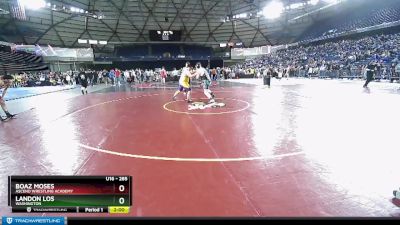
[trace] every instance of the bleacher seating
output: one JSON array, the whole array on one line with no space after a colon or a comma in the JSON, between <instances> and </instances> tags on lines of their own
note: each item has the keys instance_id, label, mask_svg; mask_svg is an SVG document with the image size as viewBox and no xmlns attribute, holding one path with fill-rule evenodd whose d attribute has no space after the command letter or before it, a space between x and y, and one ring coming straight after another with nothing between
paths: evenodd
<instances>
[{"instance_id":1,"label":"bleacher seating","mask_svg":"<svg viewBox=\"0 0 400 225\"><path fill-rule=\"evenodd\" d=\"M152 45L152 55L154 56L168 58L176 58L181 54L179 45L166 45L158 44L156 45Z\"/></svg>"},{"instance_id":2,"label":"bleacher seating","mask_svg":"<svg viewBox=\"0 0 400 225\"><path fill-rule=\"evenodd\" d=\"M0 61L5 62L13 62L17 63L19 62L24 63L28 62L29 63L39 63L43 62L42 58L39 56L34 55L25 53L16 53L4 52L0 51Z\"/></svg>"},{"instance_id":3,"label":"bleacher seating","mask_svg":"<svg viewBox=\"0 0 400 225\"><path fill-rule=\"evenodd\" d=\"M323 37L333 37L337 34L354 30L393 22L400 21L400 5L398 0L388 0L380 1L364 0L363 4L355 9L349 7L343 6L343 10L336 13L335 16L320 22L317 26L311 26L303 35L298 38L298 41L305 41L312 40ZM347 4L352 4L352 1L348 1Z\"/></svg>"},{"instance_id":4,"label":"bleacher seating","mask_svg":"<svg viewBox=\"0 0 400 225\"><path fill-rule=\"evenodd\" d=\"M116 50L116 57L120 57L132 59L140 59L149 56L149 50L147 45L138 45L136 46L130 46L118 47Z\"/></svg>"},{"instance_id":5,"label":"bleacher seating","mask_svg":"<svg viewBox=\"0 0 400 225\"><path fill-rule=\"evenodd\" d=\"M42 57L26 53L16 53L5 51L0 51L0 71L7 72L12 72L33 71L48 70L48 66L47 65L43 63L43 61Z\"/></svg>"},{"instance_id":6,"label":"bleacher seating","mask_svg":"<svg viewBox=\"0 0 400 225\"><path fill-rule=\"evenodd\" d=\"M116 48L115 55L107 60L119 61L140 60L147 60L170 59L178 59L199 60L203 60L211 58L213 56L212 52L212 48L208 47L191 45L164 44L163 44L155 44L151 45L124 46ZM104 60L102 58L98 57L98 61Z\"/></svg>"},{"instance_id":7,"label":"bleacher seating","mask_svg":"<svg viewBox=\"0 0 400 225\"><path fill-rule=\"evenodd\" d=\"M206 59L212 56L212 49L208 47L198 46L192 46L186 45L182 48L184 49L184 54L194 59Z\"/></svg>"},{"instance_id":8,"label":"bleacher seating","mask_svg":"<svg viewBox=\"0 0 400 225\"><path fill-rule=\"evenodd\" d=\"M386 79L391 81L399 79L399 73L394 72L394 66L400 64L400 48L398 44L400 40L400 33L394 33L375 35L359 38L350 38L342 40L332 40L328 42L319 43L317 42L305 45L294 46L287 49L282 49L262 57L249 60L242 64L236 65L236 70L240 69L257 68L263 70L267 68L277 70L285 70L289 68L294 71L293 76L306 77L335 78L362 78L364 75L363 69L369 62L375 62L380 65L375 79Z\"/></svg>"},{"instance_id":9,"label":"bleacher seating","mask_svg":"<svg viewBox=\"0 0 400 225\"><path fill-rule=\"evenodd\" d=\"M31 71L35 71L48 70L48 66L44 64L36 64L12 63L6 63L0 62L0 71L13 72Z\"/></svg>"}]
</instances>

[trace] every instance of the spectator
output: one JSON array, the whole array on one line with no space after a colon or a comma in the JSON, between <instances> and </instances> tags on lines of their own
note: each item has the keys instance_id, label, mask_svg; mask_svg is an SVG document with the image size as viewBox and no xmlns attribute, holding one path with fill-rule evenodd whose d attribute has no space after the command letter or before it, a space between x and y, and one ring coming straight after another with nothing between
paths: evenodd
<instances>
[{"instance_id":1,"label":"spectator","mask_svg":"<svg viewBox=\"0 0 400 225\"><path fill-rule=\"evenodd\" d=\"M167 73L164 66L163 66L160 72L161 82L163 84L165 84L167 76Z\"/></svg>"},{"instance_id":2,"label":"spectator","mask_svg":"<svg viewBox=\"0 0 400 225\"><path fill-rule=\"evenodd\" d=\"M367 72L367 76L366 81L363 87L366 88L367 88L369 83L373 80L374 73L376 72L376 64L373 62L372 62L367 66L366 70Z\"/></svg>"},{"instance_id":3,"label":"spectator","mask_svg":"<svg viewBox=\"0 0 400 225\"><path fill-rule=\"evenodd\" d=\"M115 79L114 83L119 86L121 85L120 78L121 80L121 72L120 70L116 68L115 71Z\"/></svg>"},{"instance_id":4,"label":"spectator","mask_svg":"<svg viewBox=\"0 0 400 225\"><path fill-rule=\"evenodd\" d=\"M115 83L115 70L113 69L111 69L109 73L109 76L108 76L111 81L111 82L114 87Z\"/></svg>"}]
</instances>

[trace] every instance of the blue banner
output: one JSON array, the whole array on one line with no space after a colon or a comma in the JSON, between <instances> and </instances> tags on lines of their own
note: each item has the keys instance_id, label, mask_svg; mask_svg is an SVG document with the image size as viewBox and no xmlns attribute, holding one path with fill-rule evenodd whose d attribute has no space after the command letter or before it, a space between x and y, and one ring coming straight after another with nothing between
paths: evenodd
<instances>
[{"instance_id":1,"label":"blue banner","mask_svg":"<svg viewBox=\"0 0 400 225\"><path fill-rule=\"evenodd\" d=\"M3 217L2 220L2 225L32 225L41 224L64 225L65 220L64 217Z\"/></svg>"}]
</instances>

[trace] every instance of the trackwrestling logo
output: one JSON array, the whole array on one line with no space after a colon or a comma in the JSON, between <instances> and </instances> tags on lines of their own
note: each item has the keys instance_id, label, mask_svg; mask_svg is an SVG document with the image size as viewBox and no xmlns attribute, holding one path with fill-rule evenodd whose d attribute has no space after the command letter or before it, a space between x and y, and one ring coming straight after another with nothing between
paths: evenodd
<instances>
[{"instance_id":1,"label":"trackwrestling logo","mask_svg":"<svg viewBox=\"0 0 400 225\"><path fill-rule=\"evenodd\" d=\"M19 224L28 225L45 224L60 225L64 225L64 217L3 217L2 220L2 224L15 225L21 225Z\"/></svg>"}]
</instances>

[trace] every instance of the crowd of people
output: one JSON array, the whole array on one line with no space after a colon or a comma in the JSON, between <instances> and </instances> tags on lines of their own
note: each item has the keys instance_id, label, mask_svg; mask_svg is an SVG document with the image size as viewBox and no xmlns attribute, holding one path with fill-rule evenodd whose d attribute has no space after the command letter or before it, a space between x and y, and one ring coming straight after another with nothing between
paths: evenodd
<instances>
[{"instance_id":1,"label":"crowd of people","mask_svg":"<svg viewBox=\"0 0 400 225\"><path fill-rule=\"evenodd\" d=\"M254 77L271 76L280 78L287 77L309 77L332 78L365 78L367 73L367 67L370 62L374 62L375 70L374 79L383 79L398 80L400 76L400 33L396 34L390 34L369 36L358 39L349 39L337 41L332 41L320 44L311 44L303 46L294 46L257 58L247 60L243 63L228 67L207 68L212 80L235 78L246 76ZM158 82L164 82L167 80L178 80L182 71L175 68L169 72L162 68L156 69L135 69L123 70L116 68L109 70L103 70L97 71L90 69L83 70L90 86L102 83L116 85L126 82L131 83L140 83L153 81ZM82 71L67 71L65 72L48 72L26 73L14 74L13 87L34 86L69 85L79 84L79 75Z\"/></svg>"},{"instance_id":2,"label":"crowd of people","mask_svg":"<svg viewBox=\"0 0 400 225\"><path fill-rule=\"evenodd\" d=\"M182 73L182 69L173 68L173 70L167 71L164 67L155 70L149 69L137 69L125 70L115 69L98 71L98 76L95 77L99 83L121 84L121 82L126 82L130 83L135 82L135 83L154 82L158 82L165 83L166 79L175 81L179 81L178 80ZM208 73L210 74L212 80L227 79L231 77L227 76L231 73L231 69L227 67L220 68L219 66L215 68L206 68Z\"/></svg>"},{"instance_id":3,"label":"crowd of people","mask_svg":"<svg viewBox=\"0 0 400 225\"><path fill-rule=\"evenodd\" d=\"M72 71L62 72L37 72L33 73L27 72L11 75L13 78L13 87L24 87L45 86L68 85L68 84L73 85L74 83L74 78L77 77L77 73L74 74ZM88 71L89 74L92 71Z\"/></svg>"},{"instance_id":4,"label":"crowd of people","mask_svg":"<svg viewBox=\"0 0 400 225\"><path fill-rule=\"evenodd\" d=\"M262 57L248 60L244 63L236 65L233 69L238 73L252 74L255 76L262 76L265 70L271 71L276 76L283 76L310 77L315 76L320 77L343 78L361 78L365 77L367 65L372 61L376 66L375 79L398 79L400 74L400 63L399 59L400 53L400 33L396 34L392 34L368 36L360 39L350 39L337 41L333 41L320 44L311 44L307 46L298 46L290 47Z\"/></svg>"},{"instance_id":5,"label":"crowd of people","mask_svg":"<svg viewBox=\"0 0 400 225\"><path fill-rule=\"evenodd\" d=\"M26 72L12 75L13 77L13 87L22 87L45 86L68 85L75 85L80 84L80 76L83 72L87 80L89 85L103 84L120 85L123 83L133 83L156 82L160 82L164 83L168 80L177 81L180 77L182 68L178 69L175 68L168 72L164 67L157 69L141 69L139 68L135 69L123 70L116 68L108 70L105 69L97 71L90 69L82 69L78 71L54 72L42 72L32 73ZM216 68L207 68L213 80L223 78L227 79L230 78L231 69L227 67L222 68L218 67Z\"/></svg>"}]
</instances>

